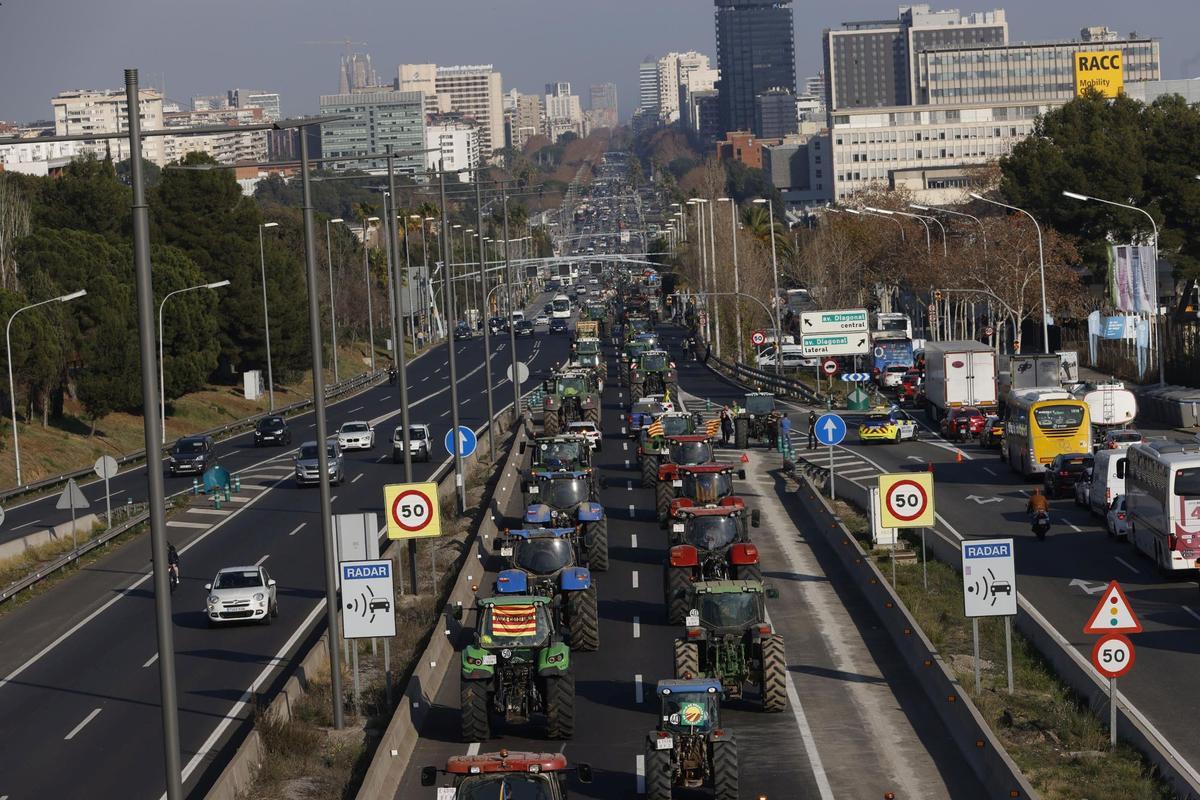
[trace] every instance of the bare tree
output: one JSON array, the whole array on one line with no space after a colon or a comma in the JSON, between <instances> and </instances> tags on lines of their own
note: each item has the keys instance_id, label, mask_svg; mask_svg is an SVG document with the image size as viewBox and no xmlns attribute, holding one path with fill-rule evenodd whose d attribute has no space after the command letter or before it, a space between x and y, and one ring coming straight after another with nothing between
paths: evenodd
<instances>
[{"instance_id":1,"label":"bare tree","mask_svg":"<svg viewBox=\"0 0 1200 800\"><path fill-rule=\"evenodd\" d=\"M18 268L14 253L16 241L30 233L31 229L30 203L15 180L0 173L0 288L7 290L16 290L18 283Z\"/></svg>"}]
</instances>

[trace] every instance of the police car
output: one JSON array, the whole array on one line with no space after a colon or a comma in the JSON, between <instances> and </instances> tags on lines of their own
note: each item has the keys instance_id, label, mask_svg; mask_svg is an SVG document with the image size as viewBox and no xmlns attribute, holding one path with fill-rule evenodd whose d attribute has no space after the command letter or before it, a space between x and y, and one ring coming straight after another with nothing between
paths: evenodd
<instances>
[{"instance_id":1,"label":"police car","mask_svg":"<svg viewBox=\"0 0 1200 800\"><path fill-rule=\"evenodd\" d=\"M915 421L902 416L894 409L878 409L869 413L858 428L859 441L864 443L875 442L892 442L897 443L904 440L916 440L918 436L918 427Z\"/></svg>"}]
</instances>

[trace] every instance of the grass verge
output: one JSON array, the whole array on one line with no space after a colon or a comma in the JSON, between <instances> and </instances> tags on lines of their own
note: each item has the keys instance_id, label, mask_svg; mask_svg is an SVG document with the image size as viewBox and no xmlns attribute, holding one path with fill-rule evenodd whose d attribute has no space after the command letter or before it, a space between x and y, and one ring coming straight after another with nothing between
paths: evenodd
<instances>
[{"instance_id":1,"label":"grass verge","mask_svg":"<svg viewBox=\"0 0 1200 800\"><path fill-rule=\"evenodd\" d=\"M916 561L896 558L896 590L936 650L952 668L963 687L1024 774L1045 800L1116 797L1126 800L1167 800L1175 796L1168 786L1154 776L1152 767L1135 748L1122 744L1110 751L1108 727L1061 681L1030 641L1013 628L1014 694L1008 695L1003 621L998 618L980 619L980 651L981 691L975 692L972 625L963 614L962 576L951 566L931 559L928 563L928 591L924 590L919 554ZM868 519L855 507L840 500L833 504L835 513L875 561L885 579L891 580L890 553L871 550ZM919 553L919 537L907 543Z\"/></svg>"}]
</instances>

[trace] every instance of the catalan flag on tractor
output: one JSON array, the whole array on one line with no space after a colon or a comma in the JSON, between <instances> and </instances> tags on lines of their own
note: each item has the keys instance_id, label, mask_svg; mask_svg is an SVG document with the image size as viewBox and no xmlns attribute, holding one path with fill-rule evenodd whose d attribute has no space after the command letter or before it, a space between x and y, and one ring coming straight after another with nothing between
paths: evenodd
<instances>
[{"instance_id":1,"label":"catalan flag on tractor","mask_svg":"<svg viewBox=\"0 0 1200 800\"><path fill-rule=\"evenodd\" d=\"M648 427L647 432L650 437L662 436L664 432L663 424L661 420L657 420Z\"/></svg>"},{"instance_id":2,"label":"catalan flag on tractor","mask_svg":"<svg viewBox=\"0 0 1200 800\"><path fill-rule=\"evenodd\" d=\"M496 636L514 637L533 636L537 634L537 626L536 607L532 604L495 606L492 611L492 633Z\"/></svg>"},{"instance_id":3,"label":"catalan flag on tractor","mask_svg":"<svg viewBox=\"0 0 1200 800\"><path fill-rule=\"evenodd\" d=\"M718 434L720 429L720 420L716 418L706 421L706 434L709 436L714 436Z\"/></svg>"}]
</instances>

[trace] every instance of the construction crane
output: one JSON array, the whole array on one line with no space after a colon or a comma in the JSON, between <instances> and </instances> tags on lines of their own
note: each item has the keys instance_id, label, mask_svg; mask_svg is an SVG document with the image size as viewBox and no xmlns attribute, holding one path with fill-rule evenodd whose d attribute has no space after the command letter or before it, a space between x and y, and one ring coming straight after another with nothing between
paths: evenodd
<instances>
[{"instance_id":1,"label":"construction crane","mask_svg":"<svg viewBox=\"0 0 1200 800\"><path fill-rule=\"evenodd\" d=\"M315 45L326 46L335 45L344 47L344 54L347 56L351 55L352 48L358 46L367 47L369 43L352 41L347 38L340 41L305 41L300 43L303 45Z\"/></svg>"}]
</instances>

